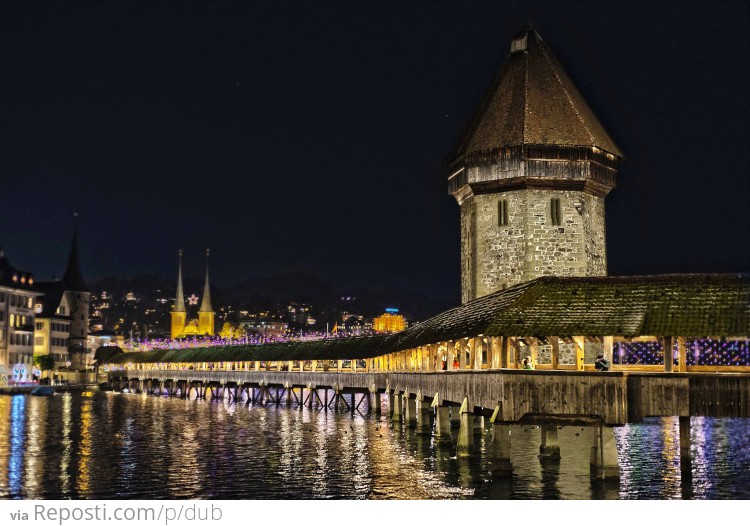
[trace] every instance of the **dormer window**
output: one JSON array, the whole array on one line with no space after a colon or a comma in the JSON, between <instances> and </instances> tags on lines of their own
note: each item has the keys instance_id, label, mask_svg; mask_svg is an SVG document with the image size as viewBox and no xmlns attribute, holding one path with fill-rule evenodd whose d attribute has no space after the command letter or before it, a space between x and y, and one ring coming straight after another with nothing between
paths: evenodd
<instances>
[{"instance_id":1,"label":"dormer window","mask_svg":"<svg viewBox=\"0 0 750 526\"><path fill-rule=\"evenodd\" d=\"M526 51L527 47L527 33L524 33L523 36L513 39L511 43L511 47L510 52L513 53L521 51Z\"/></svg>"}]
</instances>

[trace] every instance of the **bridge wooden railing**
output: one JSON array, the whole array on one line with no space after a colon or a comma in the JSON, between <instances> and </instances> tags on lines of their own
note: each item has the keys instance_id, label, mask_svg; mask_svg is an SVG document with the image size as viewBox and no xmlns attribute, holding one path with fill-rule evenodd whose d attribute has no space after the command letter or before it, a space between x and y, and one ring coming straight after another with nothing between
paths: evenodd
<instances>
[{"instance_id":1,"label":"bridge wooden railing","mask_svg":"<svg viewBox=\"0 0 750 526\"><path fill-rule=\"evenodd\" d=\"M460 404L465 398L474 411L488 413L499 407L501 421L519 421L528 414L581 415L598 415L604 423L615 425L639 420L647 416L685 416L750 417L750 374L685 374L605 372L597 374L575 371L458 371L448 374L436 372L419 374L390 372L363 372L359 374L332 372L307 372L176 370L116 370L109 373L111 382L192 383L223 385L260 385L296 388L408 393L426 398L438 398L441 403Z\"/></svg>"}]
</instances>

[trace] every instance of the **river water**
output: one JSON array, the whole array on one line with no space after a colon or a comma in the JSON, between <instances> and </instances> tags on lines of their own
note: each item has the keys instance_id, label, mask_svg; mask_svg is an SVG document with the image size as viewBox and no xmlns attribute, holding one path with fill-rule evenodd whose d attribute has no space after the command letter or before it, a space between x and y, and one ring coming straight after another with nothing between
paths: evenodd
<instances>
[{"instance_id":1,"label":"river water","mask_svg":"<svg viewBox=\"0 0 750 526\"><path fill-rule=\"evenodd\" d=\"M70 498L121 499L531 499L750 499L750 419L691 418L691 463L683 466L680 460L678 418L657 418L615 429L621 475L619 482L591 483L589 476L589 457L592 429L565 426L560 432L561 461L539 463L540 430L532 425L512 427L513 476L493 481L487 455L490 433L476 435L476 454L471 458L455 458L455 444L443 445L404 426L391 424L387 418L329 411L241 404L107 392L58 394L53 397L0 396L0 497L6 499L65 499Z\"/></svg>"}]
</instances>

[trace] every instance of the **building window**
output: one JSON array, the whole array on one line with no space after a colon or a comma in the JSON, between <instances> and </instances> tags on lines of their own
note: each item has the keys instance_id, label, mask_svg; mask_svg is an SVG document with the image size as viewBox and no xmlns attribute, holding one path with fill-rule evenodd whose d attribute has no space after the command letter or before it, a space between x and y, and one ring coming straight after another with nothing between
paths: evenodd
<instances>
[{"instance_id":1,"label":"building window","mask_svg":"<svg viewBox=\"0 0 750 526\"><path fill-rule=\"evenodd\" d=\"M498 200L498 226L508 226L508 207L507 200Z\"/></svg>"},{"instance_id":2,"label":"building window","mask_svg":"<svg viewBox=\"0 0 750 526\"><path fill-rule=\"evenodd\" d=\"M561 206L559 198L550 198L550 221L553 226L560 226L562 222L562 213Z\"/></svg>"}]
</instances>

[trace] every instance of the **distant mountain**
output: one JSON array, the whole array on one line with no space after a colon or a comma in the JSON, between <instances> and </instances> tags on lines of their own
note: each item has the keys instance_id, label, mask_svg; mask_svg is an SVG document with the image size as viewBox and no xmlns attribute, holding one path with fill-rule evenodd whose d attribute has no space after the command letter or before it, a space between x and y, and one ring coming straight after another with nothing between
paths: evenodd
<instances>
[{"instance_id":1,"label":"distant mountain","mask_svg":"<svg viewBox=\"0 0 750 526\"><path fill-rule=\"evenodd\" d=\"M444 301L435 300L415 291L401 288L373 288L362 287L342 292L331 284L313 275L302 272L278 272L268 276L249 279L235 285L221 289L211 286L213 308L218 312L223 307L230 305L235 308L243 306L251 310L275 310L292 302L311 305L317 318L333 322L339 318L337 314L344 311L369 317L380 315L388 308L396 308L409 320L422 321L453 306ZM119 304L127 292L134 292L144 307L156 306L160 317L167 321L167 312L171 309L175 292L174 280L166 279L156 274L145 274L126 278L106 277L92 284L92 290L98 293L105 289ZM185 277L184 282L186 297L193 293L202 297L203 278L199 277L191 278ZM129 318L122 309L128 306L123 301L120 309L113 304L107 315L111 319ZM169 298L168 304L157 303L158 298ZM141 324L140 316L133 311L130 316L138 316L136 323Z\"/></svg>"},{"instance_id":2,"label":"distant mountain","mask_svg":"<svg viewBox=\"0 0 750 526\"><path fill-rule=\"evenodd\" d=\"M333 286L314 276L295 272L289 273L276 273L266 277L253 278L222 290L221 295L222 300L229 304L242 304L260 307L269 307L275 304L292 302L310 304L317 309L326 309L335 307L339 298L339 294Z\"/></svg>"},{"instance_id":3,"label":"distant mountain","mask_svg":"<svg viewBox=\"0 0 750 526\"><path fill-rule=\"evenodd\" d=\"M270 308L276 305L292 302L310 304L319 312L328 310L345 311L370 317L381 315L387 307L396 308L410 320L424 320L450 307L447 302L435 300L417 292L399 288L383 288L373 289L362 287L352 291L342 292L332 285L312 275L298 272L284 273L280 272L266 277L250 279L221 291L221 298L224 303L235 305L242 304L259 308Z\"/></svg>"},{"instance_id":4,"label":"distant mountain","mask_svg":"<svg viewBox=\"0 0 750 526\"><path fill-rule=\"evenodd\" d=\"M386 308L395 308L409 320L418 321L423 321L453 306L444 301L435 300L415 291L398 288L383 288L375 289L362 288L346 293L345 297L354 298L349 302L342 302L341 309L359 313L369 317L373 317L383 313Z\"/></svg>"}]
</instances>

